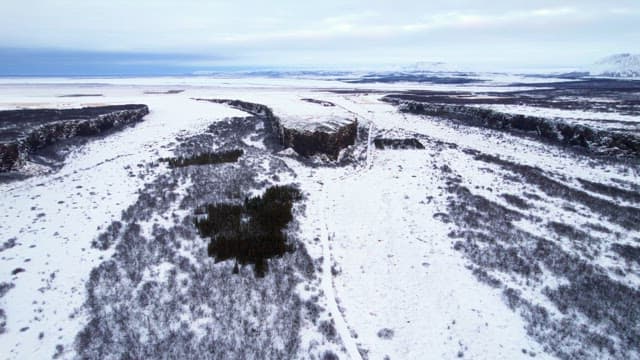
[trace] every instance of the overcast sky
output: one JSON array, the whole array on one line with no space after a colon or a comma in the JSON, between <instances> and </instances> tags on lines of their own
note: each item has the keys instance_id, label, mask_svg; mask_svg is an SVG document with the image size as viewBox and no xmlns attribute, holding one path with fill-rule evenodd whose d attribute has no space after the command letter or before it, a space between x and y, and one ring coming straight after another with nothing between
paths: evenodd
<instances>
[{"instance_id":1,"label":"overcast sky","mask_svg":"<svg viewBox=\"0 0 640 360\"><path fill-rule=\"evenodd\" d=\"M408 64L420 61L441 61L453 64L519 67L555 67L588 64L601 57L620 52L640 52L640 0L496 0L492 1L462 0L435 1L423 0L325 0L321 1L263 0L210 1L200 0L1 0L0 8L0 62L5 72L36 72L40 68L55 72L60 66L77 67L84 63L87 72L97 72L105 64L131 69L199 68L218 66L336 66Z\"/></svg>"}]
</instances>

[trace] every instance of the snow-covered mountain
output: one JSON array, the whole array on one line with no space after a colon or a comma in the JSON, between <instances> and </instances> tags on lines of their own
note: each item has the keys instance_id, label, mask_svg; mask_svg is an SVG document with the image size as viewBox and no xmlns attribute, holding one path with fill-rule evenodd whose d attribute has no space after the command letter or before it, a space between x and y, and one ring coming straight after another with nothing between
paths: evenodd
<instances>
[{"instance_id":1,"label":"snow-covered mountain","mask_svg":"<svg viewBox=\"0 0 640 360\"><path fill-rule=\"evenodd\" d=\"M635 54L625 53L623 54L618 54L607 57L597 62L587 70L593 76L622 77L640 77L640 54Z\"/></svg>"}]
</instances>

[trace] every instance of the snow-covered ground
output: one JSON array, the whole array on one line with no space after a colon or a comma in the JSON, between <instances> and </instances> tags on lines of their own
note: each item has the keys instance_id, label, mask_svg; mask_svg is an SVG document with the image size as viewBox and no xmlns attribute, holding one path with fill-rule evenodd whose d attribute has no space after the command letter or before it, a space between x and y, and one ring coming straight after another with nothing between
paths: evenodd
<instances>
[{"instance_id":1,"label":"snow-covered ground","mask_svg":"<svg viewBox=\"0 0 640 360\"><path fill-rule=\"evenodd\" d=\"M91 241L114 220L119 219L121 212L135 201L137 190L166 169L158 167L154 173L145 174L144 178L138 177L138 166L170 154L168 148L178 134L199 132L213 122L243 113L221 106L198 103L184 96L147 95L125 89L105 89L109 94L99 100L103 103L148 103L152 112L140 124L101 139L90 142L70 154L64 167L56 173L1 185L0 213L2 217L0 229L2 243L15 237L17 245L1 252L2 271L0 282L12 283L16 286L0 300L1 307L8 314L6 332L0 336L0 346L3 358L24 359L50 358L57 344L63 344L65 351L70 351L72 342L83 324L80 308L85 300L85 284L91 270L111 254L92 249ZM46 94L56 93L57 87L34 87L33 91L25 90L21 100L15 101L16 93L6 88L2 89L3 107L21 107L30 103L32 97L45 106L73 107L96 102L93 98L58 99ZM26 270L13 276L12 271L19 268Z\"/></svg>"},{"instance_id":2,"label":"snow-covered ground","mask_svg":"<svg viewBox=\"0 0 640 360\"><path fill-rule=\"evenodd\" d=\"M324 240L330 251L330 262L334 269L333 292L358 348L371 359L380 359L388 356L392 359L452 359L462 357L489 359L514 359L522 356L522 348L539 354L542 348L526 336L522 320L502 303L499 292L477 282L446 235L452 230L433 215L446 211L443 196L444 180L432 172L438 161L419 150L408 150L399 157L391 152L378 152L371 168L346 174L330 170L313 170L310 179L321 179L302 187L309 190L312 201L308 209L310 222L324 221L327 227Z\"/></svg>"},{"instance_id":3,"label":"snow-covered ground","mask_svg":"<svg viewBox=\"0 0 640 360\"><path fill-rule=\"evenodd\" d=\"M98 251L90 243L136 201L138 191L159 176L171 174L165 166L145 166L170 154L177 137L203 132L207 126L228 117L248 115L223 105L191 100L195 98L237 99L267 105L281 118L343 114L356 117L370 136L393 138L415 137L425 145L425 150L375 150L367 140L355 144L367 154L367 160L343 167L313 166L285 154L268 155L287 164L288 170L270 170L269 161L263 159L265 176L255 181L296 182L306 196L297 234L313 260L319 264L317 280L303 280L298 290L302 299L312 296L317 288L324 319L332 320L338 341L325 345L316 327L304 321L301 350L292 356L318 358L323 345L341 358L368 359L517 359L562 357L560 351L574 351L577 347L571 342L559 350L532 325L525 306L513 306L504 297L509 290L518 289L521 300L547 308L553 319L565 316L544 293L569 281L546 269L530 278L495 265L484 268L477 258L459 250L457 232L488 231L481 225L466 224L455 218L456 190L463 186L478 199L524 214L522 219L512 222L515 229L555 240L565 251L600 267L596 270L634 290L640 286L640 263L628 262L610 251L611 243L636 245L640 235L637 227L626 228L611 214L600 213L579 200L551 195L535 183L517 182L506 166L482 160L493 156L523 166L540 169L543 179L581 190L581 179L638 194L638 171L623 163L610 163L572 154L564 149L486 129L468 128L444 120L401 114L393 105L378 100L387 92L406 89L407 84L372 84L358 85L315 79L218 79L197 77L189 78L93 79L0 79L0 109L134 103L148 104L151 112L143 122L76 148L58 172L0 185L0 243L15 239L16 245L0 251L0 282L16 285L0 298L0 308L6 312L6 332L0 335L0 357L9 359L48 358L58 352L62 358L75 358L74 341L88 320L82 306L87 297L85 286L91 270L111 257L114 250ZM584 229L589 225L606 229L593 235L600 245L585 250L547 227L553 220ZM479 91L508 91L494 86L520 79L497 75L489 85L411 85L412 89ZM604 201L616 211L640 206L635 197L617 198L585 188L587 195ZM242 142L260 152L268 151L258 137L246 136ZM500 286L490 286L478 279L477 268L500 280ZM355 88L378 89L380 93L335 93L328 90ZM516 208L505 194L528 199L529 210ZM589 329L609 324L597 324L575 309L573 314ZM199 318L196 328L216 327L214 317ZM334 109L302 100L307 97L337 104ZM186 90L176 94L144 94L144 91ZM58 97L67 94L96 94L103 97ZM159 218L143 225L147 234L154 222L172 221ZM165 271L153 268L144 273L161 277ZM617 357L604 351L589 357ZM209 266L231 267L228 262ZM186 254L198 246L179 250ZM597 247L597 254L584 255ZM11 275L19 267L26 271ZM637 299L628 306L638 307Z\"/></svg>"}]
</instances>

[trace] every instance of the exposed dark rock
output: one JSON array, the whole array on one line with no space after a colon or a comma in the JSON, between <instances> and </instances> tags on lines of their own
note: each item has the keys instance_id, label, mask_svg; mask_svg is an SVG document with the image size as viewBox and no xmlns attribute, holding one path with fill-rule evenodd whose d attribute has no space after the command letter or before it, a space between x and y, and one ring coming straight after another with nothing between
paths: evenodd
<instances>
[{"instance_id":1,"label":"exposed dark rock","mask_svg":"<svg viewBox=\"0 0 640 360\"><path fill-rule=\"evenodd\" d=\"M206 101L220 104L224 104L236 109L240 110L264 119L266 124L271 131L275 133L279 133L279 119L275 116L270 108L264 105L260 104L247 102L239 100L221 99L206 99L196 98L197 101Z\"/></svg>"},{"instance_id":2,"label":"exposed dark rock","mask_svg":"<svg viewBox=\"0 0 640 360\"><path fill-rule=\"evenodd\" d=\"M80 136L96 136L106 131L139 121L149 113L148 107L144 105L118 105L69 109L37 109L0 111L0 172L16 170L25 162L31 153L60 141Z\"/></svg>"},{"instance_id":3,"label":"exposed dark rock","mask_svg":"<svg viewBox=\"0 0 640 360\"><path fill-rule=\"evenodd\" d=\"M418 90L408 90L385 96L386 99L390 99L428 103L464 105L488 105L493 104L526 106L570 110L577 110L608 113L615 113L636 116L640 114L640 100L637 95L640 90L640 81L601 79L584 79L579 81L543 83L515 83L509 86L518 87L526 87L531 89L508 92L482 92L446 91ZM618 122L614 120L602 120L598 122ZM359 90L354 92L359 93L363 91Z\"/></svg>"},{"instance_id":4,"label":"exposed dark rock","mask_svg":"<svg viewBox=\"0 0 640 360\"><path fill-rule=\"evenodd\" d=\"M450 119L461 123L465 125L521 134L540 139L553 144L576 147L595 154L618 155L632 157L640 157L640 137L632 134L594 129L583 125L566 123L561 120L530 116L503 113L494 110L458 105L438 104L396 100L387 98L386 100L399 106L400 111L414 114L434 116Z\"/></svg>"},{"instance_id":5,"label":"exposed dark rock","mask_svg":"<svg viewBox=\"0 0 640 360\"><path fill-rule=\"evenodd\" d=\"M342 149L355 144L358 124L357 118L350 122L328 122L324 123L320 122L318 126L313 129L298 127L284 124L273 112L270 108L264 105L237 100L219 99L195 99L202 101L207 101L224 104L249 113L255 116L264 118L266 126L276 135L283 146L292 148L299 154L303 156L309 156L319 154L325 154L333 160L337 160L339 154Z\"/></svg>"},{"instance_id":6,"label":"exposed dark rock","mask_svg":"<svg viewBox=\"0 0 640 360\"><path fill-rule=\"evenodd\" d=\"M284 146L293 148L296 152L303 156L309 156L317 154L327 154L331 159L336 160L341 150L349 146L354 145L357 133L357 119L352 122L345 125L332 128L323 128L312 131L281 126L281 141Z\"/></svg>"}]
</instances>

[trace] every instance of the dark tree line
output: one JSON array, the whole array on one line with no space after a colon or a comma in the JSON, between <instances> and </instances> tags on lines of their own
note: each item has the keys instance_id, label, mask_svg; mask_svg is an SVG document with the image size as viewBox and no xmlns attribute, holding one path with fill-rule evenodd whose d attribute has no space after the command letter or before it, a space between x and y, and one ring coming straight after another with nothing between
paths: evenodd
<instances>
[{"instance_id":1,"label":"dark tree line","mask_svg":"<svg viewBox=\"0 0 640 360\"><path fill-rule=\"evenodd\" d=\"M184 167L194 165L204 165L236 162L244 153L240 148L235 150L203 153L189 157L165 158L161 158L160 161L168 163L169 166L173 168L180 167Z\"/></svg>"}]
</instances>

